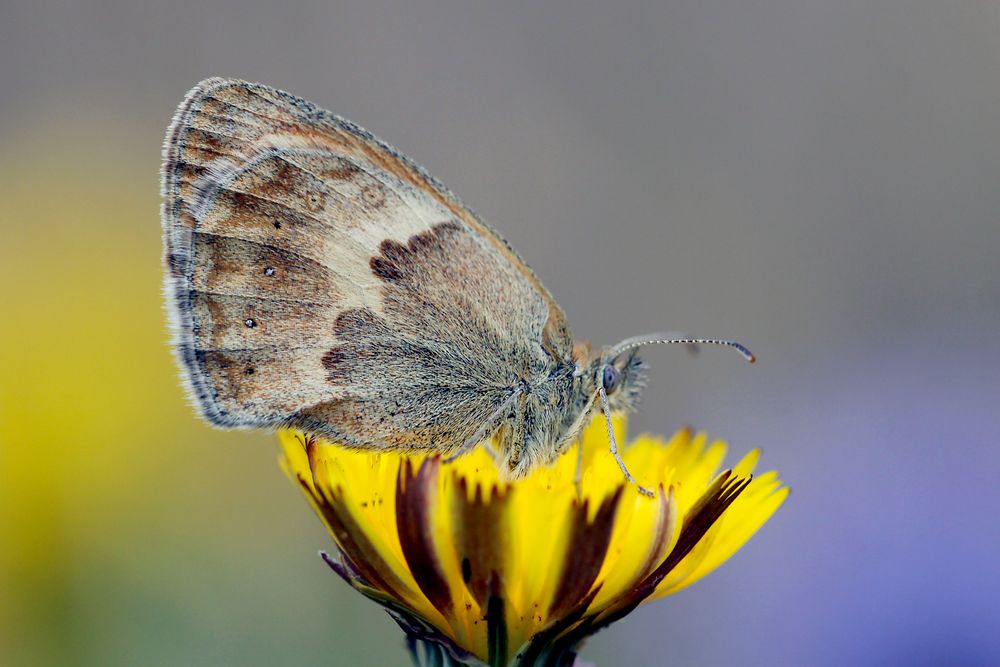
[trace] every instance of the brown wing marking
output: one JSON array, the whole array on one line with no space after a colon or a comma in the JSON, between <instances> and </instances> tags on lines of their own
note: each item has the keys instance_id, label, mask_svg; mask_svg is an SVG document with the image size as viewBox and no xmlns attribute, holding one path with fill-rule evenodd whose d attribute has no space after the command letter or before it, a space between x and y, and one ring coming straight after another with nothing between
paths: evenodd
<instances>
[{"instance_id":1,"label":"brown wing marking","mask_svg":"<svg viewBox=\"0 0 1000 667\"><path fill-rule=\"evenodd\" d=\"M461 446L508 397L521 380L532 376L545 362L545 354L538 345L524 346L524 340L539 340L546 310L540 295L511 264L481 243L480 237L457 222L444 223L411 238L406 244L384 241L379 255L371 260L372 271L383 282L383 313L364 308L348 310L339 316L335 328L337 343L321 357L327 381L334 387L349 387L347 396L302 410L291 422L348 445L370 448L453 450Z\"/></svg>"}]
</instances>

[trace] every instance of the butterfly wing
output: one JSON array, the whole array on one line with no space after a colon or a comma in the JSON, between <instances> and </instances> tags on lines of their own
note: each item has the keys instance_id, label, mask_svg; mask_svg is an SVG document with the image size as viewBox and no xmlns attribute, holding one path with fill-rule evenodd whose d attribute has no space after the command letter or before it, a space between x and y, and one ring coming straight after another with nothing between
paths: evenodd
<instances>
[{"instance_id":1,"label":"butterfly wing","mask_svg":"<svg viewBox=\"0 0 1000 667\"><path fill-rule=\"evenodd\" d=\"M195 402L209 421L226 427L298 425L353 446L408 449L461 445L507 396L520 377L548 357L567 358L572 344L563 313L532 272L502 238L417 165L359 127L284 92L236 80L209 79L191 91L178 110L166 138L163 174L163 215L168 300L174 321L177 354Z\"/></svg>"}]
</instances>

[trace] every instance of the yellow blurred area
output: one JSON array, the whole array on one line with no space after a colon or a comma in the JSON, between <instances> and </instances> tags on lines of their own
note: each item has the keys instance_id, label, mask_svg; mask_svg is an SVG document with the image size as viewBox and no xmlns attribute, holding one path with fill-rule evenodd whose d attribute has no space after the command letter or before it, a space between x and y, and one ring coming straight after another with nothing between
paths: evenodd
<instances>
[{"instance_id":1,"label":"yellow blurred area","mask_svg":"<svg viewBox=\"0 0 1000 667\"><path fill-rule=\"evenodd\" d=\"M194 417L177 382L161 301L157 129L108 126L78 134L64 123L38 122L38 129L19 133L7 147L0 168L0 299L5 317L0 325L0 665L87 664L272 664L291 655L295 661L316 660L335 647L342 657L346 638L380 614L353 601L316 558L316 548L327 546L327 538L278 470L274 437L265 433L213 431ZM384 654L399 655L391 641ZM391 631L379 620L378 631Z\"/></svg>"}]
</instances>

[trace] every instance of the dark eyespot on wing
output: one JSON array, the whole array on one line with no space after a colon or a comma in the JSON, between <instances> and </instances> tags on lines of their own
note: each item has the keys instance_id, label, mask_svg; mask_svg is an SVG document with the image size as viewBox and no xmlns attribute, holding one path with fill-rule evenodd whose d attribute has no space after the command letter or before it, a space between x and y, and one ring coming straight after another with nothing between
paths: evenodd
<instances>
[{"instance_id":1,"label":"dark eyespot on wing","mask_svg":"<svg viewBox=\"0 0 1000 667\"><path fill-rule=\"evenodd\" d=\"M270 425L275 410L290 414L305 404L315 402L315 396L309 386L300 382L297 377L309 369L296 358L289 359L287 350L278 349L230 350L188 350L184 350L205 375L206 382L195 387L204 393L199 399L205 416L215 423L224 426Z\"/></svg>"},{"instance_id":2,"label":"dark eyespot on wing","mask_svg":"<svg viewBox=\"0 0 1000 667\"><path fill-rule=\"evenodd\" d=\"M194 348L201 350L262 349L286 348L292 354L295 349L329 345L336 312L329 306L294 300L260 299L250 296L193 291L190 296L190 307L195 327L191 341Z\"/></svg>"},{"instance_id":3,"label":"dark eyespot on wing","mask_svg":"<svg viewBox=\"0 0 1000 667\"><path fill-rule=\"evenodd\" d=\"M268 300L295 300L318 304L336 305L344 297L337 284L336 278L326 266L316 260L270 244L197 232L194 236L194 251L199 260L191 275L191 288L198 291L242 296Z\"/></svg>"}]
</instances>

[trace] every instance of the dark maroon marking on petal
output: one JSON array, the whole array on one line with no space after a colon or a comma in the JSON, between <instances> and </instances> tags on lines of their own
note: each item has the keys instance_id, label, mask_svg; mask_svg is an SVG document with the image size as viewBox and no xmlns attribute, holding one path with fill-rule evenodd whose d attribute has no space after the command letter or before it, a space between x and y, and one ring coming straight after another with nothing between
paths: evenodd
<instances>
[{"instance_id":1,"label":"dark maroon marking on petal","mask_svg":"<svg viewBox=\"0 0 1000 667\"><path fill-rule=\"evenodd\" d=\"M596 590L591 592L590 600L533 638L526 655L536 661L525 664L559 664L560 660L567 659L586 638L628 614L655 591L656 586L695 546L750 482L750 478L734 478L730 470L722 473L703 495L688 514L677 543L665 560L644 580L624 597L612 601L608 607L594 612L579 620L596 594Z\"/></svg>"},{"instance_id":2,"label":"dark maroon marking on petal","mask_svg":"<svg viewBox=\"0 0 1000 667\"><path fill-rule=\"evenodd\" d=\"M339 562L332 556L324 551L320 551L320 557L332 570L346 582L350 584L355 581L359 581L367 584L368 582L364 581L363 577L356 569L353 564L348 565L349 562L338 546L338 551L345 562Z\"/></svg>"},{"instance_id":3,"label":"dark maroon marking on petal","mask_svg":"<svg viewBox=\"0 0 1000 667\"><path fill-rule=\"evenodd\" d=\"M452 600L447 580L442 570L432 536L431 515L434 489L441 461L436 457L424 461L415 474L409 459L400 469L397 479L396 506L397 529L403 553L411 572L419 587L434 607L447 614L452 611Z\"/></svg>"},{"instance_id":4,"label":"dark maroon marking on petal","mask_svg":"<svg viewBox=\"0 0 1000 667\"><path fill-rule=\"evenodd\" d=\"M642 585L649 588L647 595L652 594L653 590L692 550L750 483L753 476L743 478L737 477L728 469L721 474L695 504L685 518L677 544L663 562Z\"/></svg>"},{"instance_id":5,"label":"dark maroon marking on petal","mask_svg":"<svg viewBox=\"0 0 1000 667\"><path fill-rule=\"evenodd\" d=\"M503 667L507 665L509 648L505 609L501 579L497 572L492 571L489 578L489 595L486 606L487 637L488 643L488 662L491 667Z\"/></svg>"},{"instance_id":6,"label":"dark maroon marking on petal","mask_svg":"<svg viewBox=\"0 0 1000 667\"><path fill-rule=\"evenodd\" d=\"M685 518L677 543L661 564L649 575L624 596L610 605L607 609L599 611L588 618L585 623L587 631L580 639L601 629L622 618L638 606L641 602L654 593L657 586L692 550L750 483L752 476L744 478L736 477L730 469L721 474L695 504Z\"/></svg>"},{"instance_id":7,"label":"dark maroon marking on petal","mask_svg":"<svg viewBox=\"0 0 1000 667\"><path fill-rule=\"evenodd\" d=\"M582 641L606 625L595 626L601 613L607 608L603 608L590 614L575 626L570 623L562 623L558 632L554 630L549 641L554 655L559 656L575 655L575 650ZM655 546L644 563L639 569L634 581L641 582L661 563L669 544L672 533L668 532L669 526L670 499L661 486L656 499L660 503L659 518L652 540ZM588 608L601 586L598 586L579 608L567 616L578 620ZM618 600L609 600L609 605L614 605Z\"/></svg>"},{"instance_id":8,"label":"dark maroon marking on petal","mask_svg":"<svg viewBox=\"0 0 1000 667\"><path fill-rule=\"evenodd\" d=\"M662 580L697 544L751 482L752 475L743 478L735 476L731 469L723 472L719 476L693 506L685 518L677 544L664 561L651 576L648 584L655 588Z\"/></svg>"},{"instance_id":9,"label":"dark maroon marking on petal","mask_svg":"<svg viewBox=\"0 0 1000 667\"><path fill-rule=\"evenodd\" d=\"M598 510L592 523L587 522L588 502L574 503L572 510L570 536L564 557L564 563L555 595L550 606L549 615L557 618L576 606L579 602L590 590L601 568L608 549L618 508L624 489L624 484L611 496L604 500Z\"/></svg>"},{"instance_id":10,"label":"dark maroon marking on petal","mask_svg":"<svg viewBox=\"0 0 1000 667\"><path fill-rule=\"evenodd\" d=\"M600 585L593 588L579 603L576 607L561 617L553 619L545 628L534 635L524 650L515 656L518 665L572 665L573 649L581 640L571 641L567 640L582 617L601 589ZM568 658L570 662L560 662Z\"/></svg>"},{"instance_id":11,"label":"dark maroon marking on petal","mask_svg":"<svg viewBox=\"0 0 1000 667\"><path fill-rule=\"evenodd\" d=\"M433 665L455 667L462 665L482 665L481 661L473 654L460 647L439 631L436 627L412 614L401 613L397 610L389 608L387 612L399 626L406 636L406 645L416 665Z\"/></svg>"},{"instance_id":12,"label":"dark maroon marking on petal","mask_svg":"<svg viewBox=\"0 0 1000 667\"><path fill-rule=\"evenodd\" d=\"M397 599L402 599L401 593L405 588L348 512L336 502L322 489L314 489L301 475L297 475L298 482L305 492L311 496L319 513L344 557L361 578L374 587Z\"/></svg>"},{"instance_id":13,"label":"dark maroon marking on petal","mask_svg":"<svg viewBox=\"0 0 1000 667\"><path fill-rule=\"evenodd\" d=\"M468 479L459 476L452 509L453 525L459 527L455 535L459 555L463 560L463 576L467 571L464 563L468 562L468 576L464 577L468 591L481 607L485 607L489 591L490 572L503 572L507 538L502 519L507 508L509 494L494 486L484 498L484 487L477 485L471 501L468 495Z\"/></svg>"},{"instance_id":14,"label":"dark maroon marking on petal","mask_svg":"<svg viewBox=\"0 0 1000 667\"><path fill-rule=\"evenodd\" d=\"M640 582L652 573L655 568L661 563L672 537L673 531L668 532L672 498L665 494L662 486L660 486L656 499L659 505L658 520L651 542L654 546L643 565L639 569L634 581Z\"/></svg>"},{"instance_id":15,"label":"dark maroon marking on petal","mask_svg":"<svg viewBox=\"0 0 1000 667\"><path fill-rule=\"evenodd\" d=\"M478 664L476 657L442 634L439 629L417 612L400 601L368 585L347 560L342 563L324 552L320 552L321 557L331 569L354 589L383 607L390 616L406 634L408 648L413 651L417 642L437 647L443 651L442 657L450 657L451 661L440 664Z\"/></svg>"}]
</instances>

